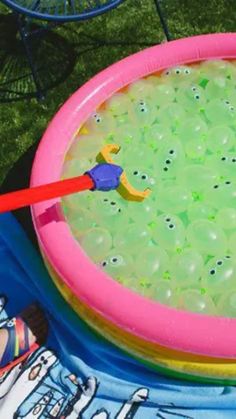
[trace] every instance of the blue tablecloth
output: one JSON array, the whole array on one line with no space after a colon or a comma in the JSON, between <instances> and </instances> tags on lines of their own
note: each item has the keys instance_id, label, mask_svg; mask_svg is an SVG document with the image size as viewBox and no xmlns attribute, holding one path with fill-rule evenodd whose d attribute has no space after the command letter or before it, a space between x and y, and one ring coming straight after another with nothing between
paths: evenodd
<instances>
[{"instance_id":1,"label":"blue tablecloth","mask_svg":"<svg viewBox=\"0 0 236 419\"><path fill-rule=\"evenodd\" d=\"M46 346L38 349L28 358L26 362L16 366L9 372L0 377L0 419L25 418L52 418L117 419L186 418L213 419L236 418L236 388L216 385L203 385L167 378L150 371L133 359L91 331L66 304L52 283L39 256L30 243L19 225L11 214L0 215L0 322L17 314L30 303L36 300L44 307L48 317L50 332Z\"/></svg>"}]
</instances>

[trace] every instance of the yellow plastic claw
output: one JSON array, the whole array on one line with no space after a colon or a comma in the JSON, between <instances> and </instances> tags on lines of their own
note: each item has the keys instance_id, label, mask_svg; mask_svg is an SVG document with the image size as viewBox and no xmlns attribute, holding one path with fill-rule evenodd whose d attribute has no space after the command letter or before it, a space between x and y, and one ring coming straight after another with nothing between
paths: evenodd
<instances>
[{"instance_id":1,"label":"yellow plastic claw","mask_svg":"<svg viewBox=\"0 0 236 419\"><path fill-rule=\"evenodd\" d=\"M150 195L151 191L150 189L146 189L145 191L139 191L134 188L129 182L125 173L123 172L120 178L120 184L118 188L116 189L119 194L125 199L131 201L137 201L141 202L142 201ZM102 149L99 153L96 158L97 162L100 163L104 162L114 164L114 162L111 156L111 154L117 154L120 150L120 146L116 144L109 144L105 146Z\"/></svg>"}]
</instances>

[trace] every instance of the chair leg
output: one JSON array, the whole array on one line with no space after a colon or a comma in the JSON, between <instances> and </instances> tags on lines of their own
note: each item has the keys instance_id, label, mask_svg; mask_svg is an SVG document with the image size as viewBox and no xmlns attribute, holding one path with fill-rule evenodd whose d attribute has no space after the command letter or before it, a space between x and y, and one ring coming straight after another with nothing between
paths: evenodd
<instances>
[{"instance_id":1,"label":"chair leg","mask_svg":"<svg viewBox=\"0 0 236 419\"><path fill-rule=\"evenodd\" d=\"M38 100L42 100L44 99L44 95L37 74L36 68L33 59L30 45L30 41L28 32L25 23L25 19L21 15L17 15L18 28L19 30L20 35L25 51L29 65L30 69L31 69L32 77L36 87L36 93Z\"/></svg>"},{"instance_id":2,"label":"chair leg","mask_svg":"<svg viewBox=\"0 0 236 419\"><path fill-rule=\"evenodd\" d=\"M171 34L170 34L168 26L162 10L162 8L160 4L160 0L154 0L156 7L160 20L162 27L166 37L167 41L170 41L172 38Z\"/></svg>"}]
</instances>

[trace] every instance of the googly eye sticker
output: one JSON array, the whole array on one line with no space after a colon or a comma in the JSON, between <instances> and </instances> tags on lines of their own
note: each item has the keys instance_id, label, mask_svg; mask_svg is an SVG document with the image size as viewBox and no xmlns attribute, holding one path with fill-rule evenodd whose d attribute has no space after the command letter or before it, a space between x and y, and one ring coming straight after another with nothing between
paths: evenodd
<instances>
[{"instance_id":1,"label":"googly eye sticker","mask_svg":"<svg viewBox=\"0 0 236 419\"><path fill-rule=\"evenodd\" d=\"M110 261L111 265L116 266L118 266L122 264L123 262L123 257L119 255L114 255L116 256L112 256L110 259Z\"/></svg>"}]
</instances>

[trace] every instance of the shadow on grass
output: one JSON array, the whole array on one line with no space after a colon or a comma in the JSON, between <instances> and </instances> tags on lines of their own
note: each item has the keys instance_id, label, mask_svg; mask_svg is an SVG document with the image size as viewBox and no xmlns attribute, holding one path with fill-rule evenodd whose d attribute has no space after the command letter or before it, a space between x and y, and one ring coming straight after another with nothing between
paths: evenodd
<instances>
[{"instance_id":1,"label":"shadow on grass","mask_svg":"<svg viewBox=\"0 0 236 419\"><path fill-rule=\"evenodd\" d=\"M18 34L18 29L16 20L13 14L0 15L0 102L8 102L20 100L36 96L36 90L30 69L23 46ZM32 37L31 44L32 54L38 77L43 93L56 86L67 78L73 70L76 60L76 55L73 46L65 39L54 31L50 31L39 37ZM32 30L39 28L35 24L32 28Z\"/></svg>"},{"instance_id":2,"label":"shadow on grass","mask_svg":"<svg viewBox=\"0 0 236 419\"><path fill-rule=\"evenodd\" d=\"M30 38L30 42L33 60L36 68L37 76L41 89L44 93L60 84L67 79L73 70L78 58L87 53L96 50L105 46L125 47L134 46L145 47L153 45L153 43L132 39L127 40L117 39L108 40L100 34L100 36L95 36L85 33L77 33L71 25L63 25L64 31L59 31L53 30L41 32L40 36L34 36ZM37 96L36 88L22 42L19 36L17 21L14 14L0 14L0 102L4 103L9 102L17 101ZM33 31L39 29L39 26L33 24L29 29Z\"/></svg>"}]
</instances>

